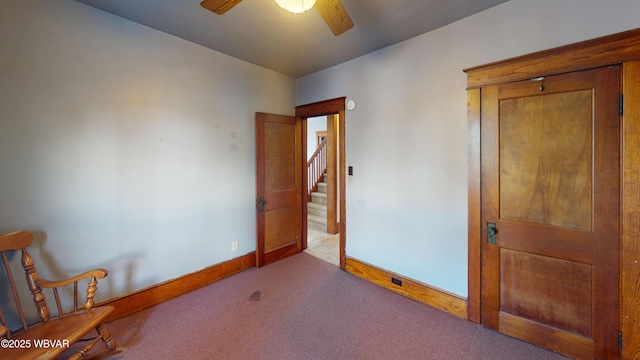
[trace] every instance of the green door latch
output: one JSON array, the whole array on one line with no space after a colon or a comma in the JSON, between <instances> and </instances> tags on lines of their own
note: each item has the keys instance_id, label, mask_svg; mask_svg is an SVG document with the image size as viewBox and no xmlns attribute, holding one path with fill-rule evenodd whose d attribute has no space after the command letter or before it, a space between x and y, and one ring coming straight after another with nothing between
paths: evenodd
<instances>
[{"instance_id":1,"label":"green door latch","mask_svg":"<svg viewBox=\"0 0 640 360\"><path fill-rule=\"evenodd\" d=\"M487 225L487 243L490 244L495 245L496 243L496 237L497 231L496 224L494 223L488 222Z\"/></svg>"}]
</instances>

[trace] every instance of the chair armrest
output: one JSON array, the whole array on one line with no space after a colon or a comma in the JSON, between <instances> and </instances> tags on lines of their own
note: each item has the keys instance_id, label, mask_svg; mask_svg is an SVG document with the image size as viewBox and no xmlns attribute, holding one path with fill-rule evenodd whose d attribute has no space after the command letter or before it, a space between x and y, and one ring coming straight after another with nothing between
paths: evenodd
<instances>
[{"instance_id":1,"label":"chair armrest","mask_svg":"<svg viewBox=\"0 0 640 360\"><path fill-rule=\"evenodd\" d=\"M36 285L42 288L52 288L55 295L59 313L62 314L62 309L59 297L58 296L57 288L73 283L74 285L74 311L78 310L77 301L77 291L78 281L87 278L89 279L86 291L86 300L84 304L84 307L87 312L90 311L94 303L93 299L97 288L97 279L101 279L107 276L108 274L107 270L103 269L94 269L68 279L59 281L52 281L44 279L36 279L35 281Z\"/></svg>"},{"instance_id":2,"label":"chair armrest","mask_svg":"<svg viewBox=\"0 0 640 360\"><path fill-rule=\"evenodd\" d=\"M86 278L93 277L100 279L104 278L108 275L108 271L105 269L95 269L83 273L68 279L57 281L52 281L44 279L37 279L36 282L37 285L43 288L55 288L64 286L78 281Z\"/></svg>"}]
</instances>

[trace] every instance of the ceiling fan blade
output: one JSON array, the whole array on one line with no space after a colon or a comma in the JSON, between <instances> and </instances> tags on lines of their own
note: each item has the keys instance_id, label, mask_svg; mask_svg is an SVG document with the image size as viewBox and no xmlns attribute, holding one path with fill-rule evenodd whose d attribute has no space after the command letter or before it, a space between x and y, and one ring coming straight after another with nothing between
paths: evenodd
<instances>
[{"instance_id":1,"label":"ceiling fan blade","mask_svg":"<svg viewBox=\"0 0 640 360\"><path fill-rule=\"evenodd\" d=\"M352 28L354 25L351 19L342 4L340 0L317 0L314 6L327 24L336 37L337 36Z\"/></svg>"},{"instance_id":2,"label":"ceiling fan blade","mask_svg":"<svg viewBox=\"0 0 640 360\"><path fill-rule=\"evenodd\" d=\"M221 15L228 11L243 0L205 0L201 2L201 6L217 14Z\"/></svg>"}]
</instances>

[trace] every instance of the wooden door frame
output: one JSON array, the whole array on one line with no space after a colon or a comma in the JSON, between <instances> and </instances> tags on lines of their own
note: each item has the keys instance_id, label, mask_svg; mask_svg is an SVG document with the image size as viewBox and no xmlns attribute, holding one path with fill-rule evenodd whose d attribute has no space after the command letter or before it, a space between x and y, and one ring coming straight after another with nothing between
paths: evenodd
<instances>
[{"instance_id":1,"label":"wooden door frame","mask_svg":"<svg viewBox=\"0 0 640 360\"><path fill-rule=\"evenodd\" d=\"M326 119L327 159L326 165L327 169L327 226L326 231L330 234L335 234L340 232L340 223L337 217L338 207L337 200L339 191L337 186L338 172L338 164L336 160L340 158L338 151L339 137L339 122L340 116L337 114L329 114Z\"/></svg>"},{"instance_id":2,"label":"wooden door frame","mask_svg":"<svg viewBox=\"0 0 640 360\"><path fill-rule=\"evenodd\" d=\"M637 280L640 276L640 209L640 154L637 150L640 146L640 29L620 33L476 67L465 69L468 77L468 126L469 130L468 151L468 293L467 312L469 321L481 323L480 307L481 275L481 217L480 134L481 112L480 106L483 86L512 82L611 65L622 64L622 75L623 113L621 117L621 207L620 222L621 226L620 241L620 331L623 337L621 359L640 358L640 284Z\"/></svg>"},{"instance_id":3,"label":"wooden door frame","mask_svg":"<svg viewBox=\"0 0 640 360\"><path fill-rule=\"evenodd\" d=\"M340 230L339 257L340 268L344 270L346 265L346 199L345 194L346 190L345 157L345 109L346 97L341 97L333 99L304 105L297 106L295 110L295 115L302 123L302 131L303 135L307 133L307 118L338 114L338 168L340 169L338 178L339 186L339 226ZM303 220L302 235L302 245L303 249L307 247L307 222ZM306 165L307 136L303 136L303 159ZM303 175L302 181L305 185L308 180L306 166L303 166ZM303 219L307 219L307 207L303 205Z\"/></svg>"}]
</instances>

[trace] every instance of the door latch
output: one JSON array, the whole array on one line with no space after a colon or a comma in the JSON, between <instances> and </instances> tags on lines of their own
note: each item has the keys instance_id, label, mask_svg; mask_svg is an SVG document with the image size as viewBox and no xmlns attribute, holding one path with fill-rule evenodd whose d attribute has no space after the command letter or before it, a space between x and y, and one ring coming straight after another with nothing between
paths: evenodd
<instances>
[{"instance_id":1,"label":"door latch","mask_svg":"<svg viewBox=\"0 0 640 360\"><path fill-rule=\"evenodd\" d=\"M264 211L264 207L266 202L265 203L264 197L260 197L257 202L258 207L258 211Z\"/></svg>"},{"instance_id":2,"label":"door latch","mask_svg":"<svg viewBox=\"0 0 640 360\"><path fill-rule=\"evenodd\" d=\"M494 223L488 222L487 225L487 243L493 245L497 244L496 243L496 237L497 231L496 224Z\"/></svg>"}]
</instances>

